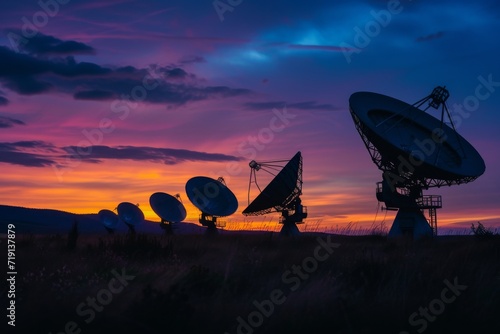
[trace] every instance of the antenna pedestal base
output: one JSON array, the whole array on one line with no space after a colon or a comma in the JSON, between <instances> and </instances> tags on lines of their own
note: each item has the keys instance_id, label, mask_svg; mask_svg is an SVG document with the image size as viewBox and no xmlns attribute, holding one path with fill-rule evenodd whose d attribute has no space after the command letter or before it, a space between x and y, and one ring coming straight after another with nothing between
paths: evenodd
<instances>
[{"instance_id":1,"label":"antenna pedestal base","mask_svg":"<svg viewBox=\"0 0 500 334\"><path fill-rule=\"evenodd\" d=\"M283 236L289 237L290 236L299 236L301 232L299 230L296 224L294 223L284 223L280 232L280 235Z\"/></svg>"},{"instance_id":2,"label":"antenna pedestal base","mask_svg":"<svg viewBox=\"0 0 500 334\"><path fill-rule=\"evenodd\" d=\"M425 237L433 237L433 231L427 220L421 210L417 208L400 208L396 216L392 226L387 237L391 238L405 236L411 237L415 240Z\"/></svg>"},{"instance_id":3,"label":"antenna pedestal base","mask_svg":"<svg viewBox=\"0 0 500 334\"><path fill-rule=\"evenodd\" d=\"M209 215L202 213L200 217L199 221L201 225L207 227L206 233L207 235L211 235L218 234L218 231L216 223L217 223L217 217Z\"/></svg>"},{"instance_id":4,"label":"antenna pedestal base","mask_svg":"<svg viewBox=\"0 0 500 334\"><path fill-rule=\"evenodd\" d=\"M217 229L216 225L208 225L206 230L205 233L207 235L217 235L219 234L219 230Z\"/></svg>"},{"instance_id":5,"label":"antenna pedestal base","mask_svg":"<svg viewBox=\"0 0 500 334\"><path fill-rule=\"evenodd\" d=\"M293 210L284 210L281 212L282 216L280 218L279 223L284 225L283 226L280 232L280 235L285 236L297 236L301 233L298 228L296 224L302 224L304 219L307 217L307 207L301 205L300 197L296 199L295 205Z\"/></svg>"},{"instance_id":6,"label":"antenna pedestal base","mask_svg":"<svg viewBox=\"0 0 500 334\"><path fill-rule=\"evenodd\" d=\"M168 222L166 222L162 220L160 224L160 228L163 229L166 235L172 235L174 234L173 229L172 223Z\"/></svg>"}]
</instances>

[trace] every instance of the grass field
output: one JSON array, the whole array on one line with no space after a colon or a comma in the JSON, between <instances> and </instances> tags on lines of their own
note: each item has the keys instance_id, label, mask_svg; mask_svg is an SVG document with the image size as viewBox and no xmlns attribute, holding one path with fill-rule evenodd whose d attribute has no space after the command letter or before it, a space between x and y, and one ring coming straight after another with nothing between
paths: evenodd
<instances>
[{"instance_id":1,"label":"grass field","mask_svg":"<svg viewBox=\"0 0 500 334\"><path fill-rule=\"evenodd\" d=\"M311 233L296 239L282 239L274 232L258 234L228 234L209 237L202 235L162 236L143 235L129 236L80 236L72 246L66 235L40 236L18 236L16 255L18 269L16 299L16 331L22 333L307 333L500 333L500 237L450 236L416 242L405 240L390 241L380 236L341 236ZM431 309L426 313L420 313L419 307Z\"/></svg>"}]
</instances>

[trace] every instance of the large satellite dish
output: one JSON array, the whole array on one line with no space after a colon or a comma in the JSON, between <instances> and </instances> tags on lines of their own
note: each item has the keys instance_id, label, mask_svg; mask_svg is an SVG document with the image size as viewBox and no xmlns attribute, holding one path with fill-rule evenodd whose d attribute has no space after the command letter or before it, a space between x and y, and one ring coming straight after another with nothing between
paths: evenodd
<instances>
[{"instance_id":1,"label":"large satellite dish","mask_svg":"<svg viewBox=\"0 0 500 334\"><path fill-rule=\"evenodd\" d=\"M302 194L302 158L300 150L291 160L285 160L262 162L257 162L253 160L249 163L250 168L249 197L251 184L254 183L260 189L257 182L256 171L263 170L275 176L272 180L248 206L242 213L247 216L255 215L262 215L273 212L280 212L282 215L279 222L283 224L281 235L297 235L299 231L296 225L302 223L307 216L307 208L302 206L300 197Z\"/></svg>"},{"instance_id":2,"label":"large satellite dish","mask_svg":"<svg viewBox=\"0 0 500 334\"><path fill-rule=\"evenodd\" d=\"M144 214L138 206L128 202L123 202L118 205L117 210L119 218L127 225L131 233L135 233L135 228L144 221Z\"/></svg>"},{"instance_id":3,"label":"large satellite dish","mask_svg":"<svg viewBox=\"0 0 500 334\"><path fill-rule=\"evenodd\" d=\"M150 196L149 200L151 207L156 214L160 217L161 221L160 226L164 229L167 234L171 234L173 231L173 225L171 224L182 222L186 217L187 213L185 208L179 197L175 197L169 194L161 192L156 192Z\"/></svg>"},{"instance_id":4,"label":"large satellite dish","mask_svg":"<svg viewBox=\"0 0 500 334\"><path fill-rule=\"evenodd\" d=\"M117 227L119 220L119 218L113 211L104 209L99 211L98 216L99 219L101 223L110 234L114 233Z\"/></svg>"},{"instance_id":5,"label":"large satellite dish","mask_svg":"<svg viewBox=\"0 0 500 334\"><path fill-rule=\"evenodd\" d=\"M430 94L412 105L388 96L369 92L359 92L352 94L349 100L350 112L356 127L373 161L383 173L383 181L377 184L377 199L386 204L386 209L399 210L388 236L410 234L416 238L426 235L437 235L437 209L442 207L441 195L423 195L421 190L446 185L456 185L471 182L484 173L485 169L484 161L472 145L457 133L446 104L450 93L443 87L436 87ZM431 107L435 109L441 108L440 120L425 112ZM429 209L429 220L421 213L425 209ZM424 110L418 109L424 105Z\"/></svg>"},{"instance_id":6,"label":"large satellite dish","mask_svg":"<svg viewBox=\"0 0 500 334\"><path fill-rule=\"evenodd\" d=\"M238 202L233 192L226 186L223 178L221 177L217 180L208 177L198 176L188 180L185 187L187 196L192 203L196 207L202 212L199 220L200 224L207 227L207 233L217 232L217 218L231 215L238 209Z\"/></svg>"}]
</instances>

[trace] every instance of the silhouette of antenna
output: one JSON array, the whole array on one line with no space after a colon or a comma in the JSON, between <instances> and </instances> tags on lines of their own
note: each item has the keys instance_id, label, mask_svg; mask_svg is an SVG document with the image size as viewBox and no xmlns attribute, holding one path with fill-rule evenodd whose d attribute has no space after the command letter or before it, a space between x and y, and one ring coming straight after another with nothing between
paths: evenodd
<instances>
[{"instance_id":1,"label":"silhouette of antenna","mask_svg":"<svg viewBox=\"0 0 500 334\"><path fill-rule=\"evenodd\" d=\"M430 235L437 235L437 209L442 207L441 195L423 195L423 190L432 187L450 186L471 182L484 173L485 169L484 161L474 147L461 136L456 130L446 104L450 94L445 87L436 87L430 94L412 105L388 96L369 92L358 92L351 95L349 100L350 110L355 126L363 141L373 161L383 173L383 181L377 183L376 194L378 201L385 203L387 210L398 211L389 233L390 237L408 234L415 238ZM437 109L441 108L440 120L425 112L431 107ZM429 220L423 215L423 210L429 210ZM445 121L445 115L447 116L450 126ZM424 105L424 110L418 109Z\"/></svg>"},{"instance_id":2,"label":"silhouette of antenna","mask_svg":"<svg viewBox=\"0 0 500 334\"><path fill-rule=\"evenodd\" d=\"M291 160L283 160L263 162L257 162L253 160L249 163L250 169L250 177L248 195L250 200L251 183L255 183L260 192L257 181L256 172L262 170L274 176L272 180L248 206L243 212L244 215L251 216L263 215L274 211L281 213L280 222L283 226L281 230L280 234L285 235L297 235L300 233L296 225L303 223L303 219L307 218L307 207L302 206L300 197L302 194L302 158L300 150Z\"/></svg>"},{"instance_id":3,"label":"silhouette of antenna","mask_svg":"<svg viewBox=\"0 0 500 334\"><path fill-rule=\"evenodd\" d=\"M180 199L180 195L177 193L175 197L169 194L161 192L156 192L150 196L149 202L151 207L155 213L161 218L160 227L164 229L167 234L172 234L174 225L176 223L182 222L186 217L187 213L185 208Z\"/></svg>"},{"instance_id":4,"label":"silhouette of antenna","mask_svg":"<svg viewBox=\"0 0 500 334\"><path fill-rule=\"evenodd\" d=\"M225 181L220 176L218 180L202 176L197 176L188 180L185 187L187 196L194 206L198 208L201 212L199 220L200 224L207 227L207 234L217 233L217 226L222 226L217 223L217 218L231 215L238 209L238 202L233 192L225 185Z\"/></svg>"},{"instance_id":5,"label":"silhouette of antenna","mask_svg":"<svg viewBox=\"0 0 500 334\"><path fill-rule=\"evenodd\" d=\"M138 206L133 204L129 202L121 202L117 208L118 216L128 227L130 233L135 234L136 232L136 227L141 224L144 220L144 214Z\"/></svg>"}]
</instances>

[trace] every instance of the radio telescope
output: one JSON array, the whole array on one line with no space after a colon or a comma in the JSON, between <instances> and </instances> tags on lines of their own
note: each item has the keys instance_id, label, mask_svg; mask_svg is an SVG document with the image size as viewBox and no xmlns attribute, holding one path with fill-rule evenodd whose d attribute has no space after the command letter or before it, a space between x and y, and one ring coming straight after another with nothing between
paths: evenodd
<instances>
[{"instance_id":1,"label":"radio telescope","mask_svg":"<svg viewBox=\"0 0 500 334\"><path fill-rule=\"evenodd\" d=\"M281 213L280 222L283 226L280 232L281 235L297 235L300 233L296 225L303 223L303 219L307 218L307 208L301 204L302 186L302 158L300 150L290 161L286 160L262 162L257 162L253 159L249 164L250 168L249 197L250 199L250 189L252 182L260 189L257 182L256 171L263 170L275 176L274 178L247 207L242 213L246 216L254 216L267 214L273 212L277 212Z\"/></svg>"},{"instance_id":2,"label":"radio telescope","mask_svg":"<svg viewBox=\"0 0 500 334\"><path fill-rule=\"evenodd\" d=\"M383 181L377 183L376 196L379 201L385 203L387 210L398 211L388 236L411 235L415 239L424 236L437 235L437 209L442 207L441 195L423 195L423 191L433 187L457 185L473 181L484 173L485 169L484 161L472 145L457 133L446 104L449 94L445 87L436 87L431 94L411 105L391 97L371 92L359 92L352 94L349 100L350 112L356 127L373 161L382 172ZM441 111L440 120L425 112L431 107ZM423 213L424 209L429 211L429 220ZM445 120L445 113L449 121L449 126Z\"/></svg>"},{"instance_id":3,"label":"radio telescope","mask_svg":"<svg viewBox=\"0 0 500 334\"><path fill-rule=\"evenodd\" d=\"M238 209L238 202L234 194L225 184L224 178L220 177L216 180L208 177L198 176L188 180L185 187L188 198L201 212L199 220L200 224L207 227L207 233L217 233L217 226L223 226L217 222L217 218L231 215Z\"/></svg>"},{"instance_id":4,"label":"radio telescope","mask_svg":"<svg viewBox=\"0 0 500 334\"><path fill-rule=\"evenodd\" d=\"M108 232L109 234L113 234L117 227L119 220L118 216L112 211L104 209L99 211L98 216L99 219L101 223L105 228Z\"/></svg>"},{"instance_id":5,"label":"radio telescope","mask_svg":"<svg viewBox=\"0 0 500 334\"><path fill-rule=\"evenodd\" d=\"M185 208L183 204L180 200L180 196L178 193L175 197L171 195L164 193L160 192L156 192L150 196L149 202L151 207L155 213L161 218L160 227L164 229L167 234L173 234L173 224L181 222L186 218L187 213Z\"/></svg>"},{"instance_id":6,"label":"radio telescope","mask_svg":"<svg viewBox=\"0 0 500 334\"><path fill-rule=\"evenodd\" d=\"M144 221L144 214L138 206L128 202L122 202L117 206L118 217L128 226L130 233L135 234L135 228Z\"/></svg>"}]
</instances>

